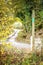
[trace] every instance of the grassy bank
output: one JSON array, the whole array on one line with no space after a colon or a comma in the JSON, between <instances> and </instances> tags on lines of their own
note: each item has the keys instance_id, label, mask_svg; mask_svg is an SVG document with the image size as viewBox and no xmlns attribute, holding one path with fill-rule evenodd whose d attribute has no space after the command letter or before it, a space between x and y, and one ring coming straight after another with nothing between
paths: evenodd
<instances>
[{"instance_id":1,"label":"grassy bank","mask_svg":"<svg viewBox=\"0 0 43 65\"><path fill-rule=\"evenodd\" d=\"M22 31L18 33L18 38L17 36L16 41L26 43L30 43L30 38L32 34L32 32L30 33L28 33L23 30L24 31ZM35 37L37 38L38 37L43 39L43 29L35 31Z\"/></svg>"},{"instance_id":2,"label":"grassy bank","mask_svg":"<svg viewBox=\"0 0 43 65\"><path fill-rule=\"evenodd\" d=\"M29 43L30 43L30 36L31 34L24 32L26 31L22 31L18 33L18 38L17 36L16 41L20 42Z\"/></svg>"}]
</instances>

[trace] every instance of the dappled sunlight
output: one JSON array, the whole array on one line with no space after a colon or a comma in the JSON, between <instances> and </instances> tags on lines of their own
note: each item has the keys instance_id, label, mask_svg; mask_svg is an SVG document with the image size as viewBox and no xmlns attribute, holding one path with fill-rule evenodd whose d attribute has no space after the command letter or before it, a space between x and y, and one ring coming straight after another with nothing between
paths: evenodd
<instances>
[{"instance_id":1,"label":"dappled sunlight","mask_svg":"<svg viewBox=\"0 0 43 65\"><path fill-rule=\"evenodd\" d=\"M43 0L0 0L0 65L43 65Z\"/></svg>"},{"instance_id":2,"label":"dappled sunlight","mask_svg":"<svg viewBox=\"0 0 43 65\"><path fill-rule=\"evenodd\" d=\"M19 22L15 22L14 25L15 28L22 28L22 23L18 21Z\"/></svg>"}]
</instances>

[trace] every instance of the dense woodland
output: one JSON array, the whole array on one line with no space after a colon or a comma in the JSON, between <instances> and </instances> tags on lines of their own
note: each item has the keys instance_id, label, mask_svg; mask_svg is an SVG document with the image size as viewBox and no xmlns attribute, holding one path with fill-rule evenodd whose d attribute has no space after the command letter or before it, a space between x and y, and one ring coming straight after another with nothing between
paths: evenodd
<instances>
[{"instance_id":1,"label":"dense woodland","mask_svg":"<svg viewBox=\"0 0 43 65\"><path fill-rule=\"evenodd\" d=\"M14 28L13 24L17 21L20 21L22 23L23 27L22 28L20 28L24 30L18 34L18 36L17 40L21 41L20 40L27 42L27 39L29 42L29 38L28 38L30 34L31 36L32 30L32 12L34 9L35 15L34 14L35 18L35 22L34 20L35 24L35 29L36 35L38 32L40 36L42 33L42 38L41 36L42 40L43 40L43 0L0 0L0 43L2 41L2 44L0 44L0 49L1 47L0 54L0 65L43 65L43 54L42 50L43 52L43 47L41 48L41 52L34 51L36 52L34 53L28 53L30 54L24 53L23 49L20 51L14 47L14 49L10 44L12 43L5 44L7 43L2 40L5 40L6 40L10 34L12 34L14 32ZM43 45L43 41L42 42Z\"/></svg>"},{"instance_id":2,"label":"dense woodland","mask_svg":"<svg viewBox=\"0 0 43 65\"><path fill-rule=\"evenodd\" d=\"M31 25L32 21L31 18L32 20L32 11L34 8L35 12L35 29L38 29L43 28L43 0L13 0L15 1L11 0L1 0L0 3L0 31L2 31L4 26L4 30L8 25L9 26L13 24L16 17L20 18L21 19L26 31L29 32L27 31L31 30L31 27L32 23ZM28 29L27 30L27 28L28 28Z\"/></svg>"}]
</instances>

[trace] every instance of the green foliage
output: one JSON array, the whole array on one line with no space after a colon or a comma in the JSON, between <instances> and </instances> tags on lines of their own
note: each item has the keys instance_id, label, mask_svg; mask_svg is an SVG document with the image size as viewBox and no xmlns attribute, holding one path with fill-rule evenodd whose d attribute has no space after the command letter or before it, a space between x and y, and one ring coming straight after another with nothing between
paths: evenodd
<instances>
[{"instance_id":1,"label":"green foliage","mask_svg":"<svg viewBox=\"0 0 43 65\"><path fill-rule=\"evenodd\" d=\"M35 54L25 54L22 52L15 52L16 49L13 47L11 47L9 51L6 51L5 48L8 49L9 49L7 46L7 45L10 46L9 44L5 44L3 45L4 44L0 45L1 47L0 54L1 52L0 59L1 59L0 62L1 65L43 65L43 61L39 60L41 59L41 56L38 56L38 55L34 53ZM3 50L3 54L2 52Z\"/></svg>"},{"instance_id":2,"label":"green foliage","mask_svg":"<svg viewBox=\"0 0 43 65\"><path fill-rule=\"evenodd\" d=\"M41 62L40 65L43 65L43 62Z\"/></svg>"},{"instance_id":3,"label":"green foliage","mask_svg":"<svg viewBox=\"0 0 43 65\"><path fill-rule=\"evenodd\" d=\"M35 16L36 14L35 19L35 28L38 29L43 28L43 1L41 0L6 0L8 1L4 0L1 0L0 3L0 31L3 35L2 31L3 33L3 30L6 31L6 28L13 24L15 20L16 17L20 18L24 28L26 32L30 32L29 31L31 32L32 24L32 20L31 22L32 16L32 11L34 8L35 12ZM2 37L4 36L0 36L0 40ZM10 28L9 27L9 29L10 29Z\"/></svg>"}]
</instances>

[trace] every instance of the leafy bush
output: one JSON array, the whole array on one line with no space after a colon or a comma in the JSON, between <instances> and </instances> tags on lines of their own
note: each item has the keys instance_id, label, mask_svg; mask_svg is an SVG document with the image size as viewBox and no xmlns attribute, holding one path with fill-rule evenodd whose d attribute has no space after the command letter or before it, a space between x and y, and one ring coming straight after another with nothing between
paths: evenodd
<instances>
[{"instance_id":1,"label":"leafy bush","mask_svg":"<svg viewBox=\"0 0 43 65\"><path fill-rule=\"evenodd\" d=\"M40 56L37 56L37 54L26 54L22 52L17 52L17 51L15 52L16 49L10 46L10 44L0 45L0 48L1 48L0 53L2 54L0 55L0 65L39 65L40 64L40 65L43 65L43 62L40 61L40 58L42 58ZM10 46L10 47L9 46ZM7 50L6 50L7 49Z\"/></svg>"}]
</instances>

